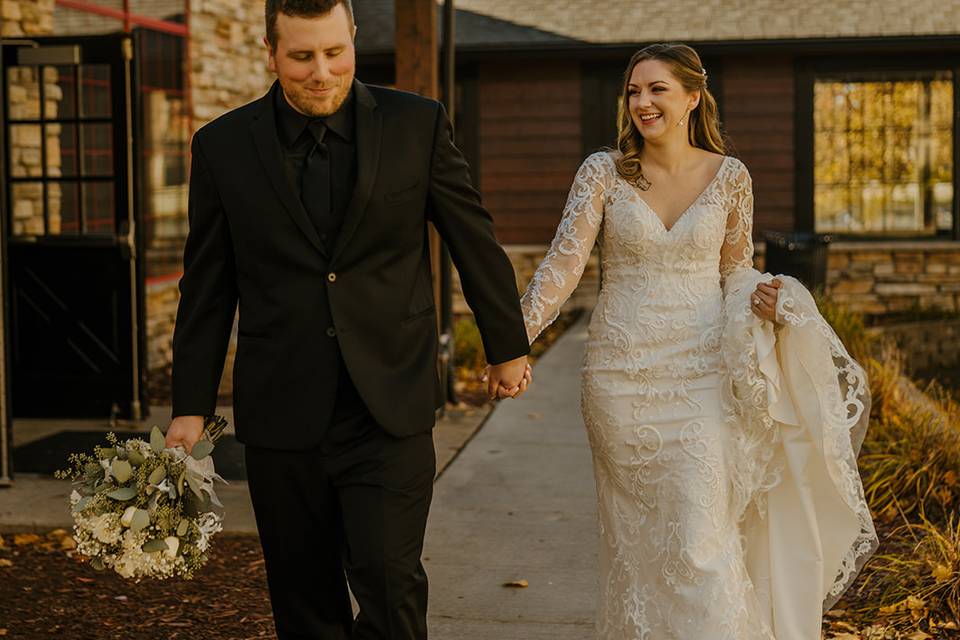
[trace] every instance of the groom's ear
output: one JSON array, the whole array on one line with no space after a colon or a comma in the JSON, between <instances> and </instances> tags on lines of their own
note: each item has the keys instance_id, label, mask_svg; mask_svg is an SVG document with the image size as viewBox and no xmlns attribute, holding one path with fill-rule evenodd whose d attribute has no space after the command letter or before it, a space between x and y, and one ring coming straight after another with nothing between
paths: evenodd
<instances>
[{"instance_id":1,"label":"groom's ear","mask_svg":"<svg viewBox=\"0 0 960 640\"><path fill-rule=\"evenodd\" d=\"M276 67L275 52L272 47L267 37L263 37L263 42L268 53L268 61L267 66L269 71L273 73L277 71Z\"/></svg>"}]
</instances>

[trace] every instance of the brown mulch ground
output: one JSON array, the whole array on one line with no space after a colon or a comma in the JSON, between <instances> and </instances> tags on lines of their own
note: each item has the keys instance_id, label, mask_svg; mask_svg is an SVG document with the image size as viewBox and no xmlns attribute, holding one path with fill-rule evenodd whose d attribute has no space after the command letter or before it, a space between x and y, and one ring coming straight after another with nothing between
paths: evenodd
<instances>
[{"instance_id":1,"label":"brown mulch ground","mask_svg":"<svg viewBox=\"0 0 960 640\"><path fill-rule=\"evenodd\" d=\"M13 535L4 535L6 545L0 548L0 638L31 640L47 639L72 640L237 640L275 638L261 550L256 536L222 534L215 539L209 563L191 580L145 581L135 584L110 571L98 572L60 548L55 535L44 540L15 545Z\"/></svg>"}]
</instances>

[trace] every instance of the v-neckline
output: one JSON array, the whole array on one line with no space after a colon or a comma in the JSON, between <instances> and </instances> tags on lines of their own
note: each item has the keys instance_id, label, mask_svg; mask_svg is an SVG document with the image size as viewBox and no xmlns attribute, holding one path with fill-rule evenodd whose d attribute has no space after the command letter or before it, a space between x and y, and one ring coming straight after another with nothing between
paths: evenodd
<instances>
[{"instance_id":1,"label":"v-neckline","mask_svg":"<svg viewBox=\"0 0 960 640\"><path fill-rule=\"evenodd\" d=\"M666 225L660 215L639 193L638 189L632 185L635 195L656 219L665 233L669 234L681 221L694 206L700 202L700 201L714 185L720 176L730 156L724 155L720 165L711 179L690 204L686 207L669 228Z\"/></svg>"}]
</instances>

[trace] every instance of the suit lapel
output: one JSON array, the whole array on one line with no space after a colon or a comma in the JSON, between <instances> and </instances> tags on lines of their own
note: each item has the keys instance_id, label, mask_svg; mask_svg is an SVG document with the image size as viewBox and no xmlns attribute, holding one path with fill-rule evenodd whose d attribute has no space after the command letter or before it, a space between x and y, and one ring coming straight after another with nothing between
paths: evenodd
<instances>
[{"instance_id":1,"label":"suit lapel","mask_svg":"<svg viewBox=\"0 0 960 640\"><path fill-rule=\"evenodd\" d=\"M356 108L357 178L355 188L332 254L331 262L335 261L358 227L369 202L378 169L382 128L382 116L371 93L361 82L355 80L354 87Z\"/></svg>"},{"instance_id":2,"label":"suit lapel","mask_svg":"<svg viewBox=\"0 0 960 640\"><path fill-rule=\"evenodd\" d=\"M328 253L299 198L290 184L284 169L284 163L277 131L274 109L274 92L280 90L279 83L275 82L269 93L262 99L264 104L251 126L251 132L264 170L277 195L287 212L317 250L329 258Z\"/></svg>"}]
</instances>

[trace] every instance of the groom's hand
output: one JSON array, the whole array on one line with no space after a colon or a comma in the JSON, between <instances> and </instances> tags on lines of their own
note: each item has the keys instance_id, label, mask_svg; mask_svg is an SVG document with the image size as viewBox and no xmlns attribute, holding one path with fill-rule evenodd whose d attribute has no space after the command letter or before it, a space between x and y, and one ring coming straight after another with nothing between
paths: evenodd
<instances>
[{"instance_id":1,"label":"groom's hand","mask_svg":"<svg viewBox=\"0 0 960 640\"><path fill-rule=\"evenodd\" d=\"M488 398L492 400L498 397L519 397L526 390L527 382L527 356L522 357L502 363L488 366L487 374Z\"/></svg>"},{"instance_id":2,"label":"groom's hand","mask_svg":"<svg viewBox=\"0 0 960 640\"><path fill-rule=\"evenodd\" d=\"M166 433L165 447L169 448L173 448L177 446L182 446L188 454L192 451L192 447L199 441L202 435L204 423L204 418L201 416L178 416L172 420Z\"/></svg>"}]
</instances>

